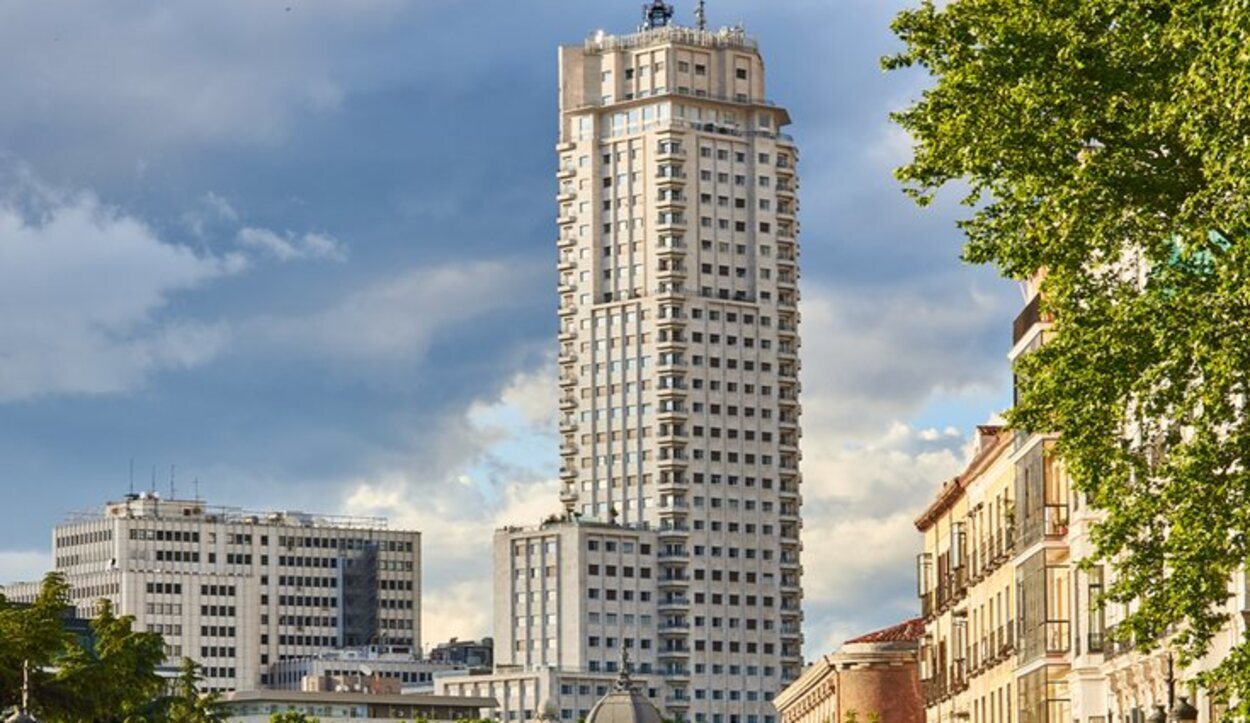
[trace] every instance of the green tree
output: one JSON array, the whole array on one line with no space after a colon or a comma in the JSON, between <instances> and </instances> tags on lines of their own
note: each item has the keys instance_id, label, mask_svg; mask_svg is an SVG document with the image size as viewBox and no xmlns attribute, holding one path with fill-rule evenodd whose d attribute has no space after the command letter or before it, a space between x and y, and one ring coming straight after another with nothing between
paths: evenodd
<instances>
[{"instance_id":1,"label":"green tree","mask_svg":"<svg viewBox=\"0 0 1250 723\"><path fill-rule=\"evenodd\" d=\"M201 692L199 687L202 680L202 666L188 658L183 658L178 675L170 695L163 701L169 723L215 723L225 720L229 717L220 702L220 694Z\"/></svg>"},{"instance_id":2,"label":"green tree","mask_svg":"<svg viewBox=\"0 0 1250 723\"><path fill-rule=\"evenodd\" d=\"M43 670L62 655L71 643L71 636L65 631L64 620L65 611L69 605L69 587L63 576L58 573L51 573L45 577L36 600L30 607L14 605L0 597L0 711L20 704L23 663L28 661L31 672L31 686L37 701L41 698L50 678Z\"/></svg>"},{"instance_id":3,"label":"green tree","mask_svg":"<svg viewBox=\"0 0 1250 723\"><path fill-rule=\"evenodd\" d=\"M1017 363L1019 401L1009 418L1015 428L1058 432L1057 451L1076 489L1106 517L1092 533L1098 555L1115 569L1106 600L1135 604L1121 629L1145 649L1169 634L1182 666L1204 653L1225 622L1231 576L1250 556L1250 423L1244 405L1250 385L1250 88L1250 2L1233 0L954 0L941 6L928 0L894 19L904 50L884 60L886 69L913 67L927 71L934 81L917 102L893 116L914 138L914 157L897 174L915 200L925 205L948 183L968 189L965 259L994 266L1016 280L1043 274L1044 305L1056 322L1052 339ZM1200 677L1203 684L1237 705L1241 719L1250 718L1250 641L1243 640L1216 672Z\"/></svg>"},{"instance_id":4,"label":"green tree","mask_svg":"<svg viewBox=\"0 0 1250 723\"><path fill-rule=\"evenodd\" d=\"M109 600L99 600L97 613L91 624L94 642L89 648L74 642L56 662L56 670L49 684L48 719L92 720L101 723L158 719L164 683L155 670L164 659L164 642L159 634L133 630L133 616L116 616Z\"/></svg>"}]
</instances>

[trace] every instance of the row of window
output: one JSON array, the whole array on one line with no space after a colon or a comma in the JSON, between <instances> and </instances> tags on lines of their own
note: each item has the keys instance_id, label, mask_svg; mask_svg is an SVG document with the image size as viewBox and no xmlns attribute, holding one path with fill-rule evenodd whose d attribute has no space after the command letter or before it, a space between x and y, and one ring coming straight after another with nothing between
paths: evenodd
<instances>
[{"instance_id":1,"label":"row of window","mask_svg":"<svg viewBox=\"0 0 1250 723\"><path fill-rule=\"evenodd\" d=\"M198 543L200 539L200 532L190 531L140 528L136 529L132 528L129 532L129 540L145 540Z\"/></svg>"},{"instance_id":2,"label":"row of window","mask_svg":"<svg viewBox=\"0 0 1250 723\"><path fill-rule=\"evenodd\" d=\"M320 576L280 575L278 578L278 586L284 586L326 588L338 588L338 579L334 577Z\"/></svg>"},{"instance_id":3,"label":"row of window","mask_svg":"<svg viewBox=\"0 0 1250 723\"><path fill-rule=\"evenodd\" d=\"M206 596L225 596L232 597L236 595L236 585L206 584L200 585L200 594Z\"/></svg>"},{"instance_id":4,"label":"row of window","mask_svg":"<svg viewBox=\"0 0 1250 723\"><path fill-rule=\"evenodd\" d=\"M310 607L335 608L339 605L337 597L302 595L278 595L278 606L283 607L291 606Z\"/></svg>"},{"instance_id":5,"label":"row of window","mask_svg":"<svg viewBox=\"0 0 1250 723\"><path fill-rule=\"evenodd\" d=\"M155 560L159 562L192 562L199 563L201 554L197 551L172 550L159 549L155 551Z\"/></svg>"},{"instance_id":6,"label":"row of window","mask_svg":"<svg viewBox=\"0 0 1250 723\"><path fill-rule=\"evenodd\" d=\"M280 615L278 619L278 624L285 626L312 627L326 627L333 628L337 626L337 617L321 616L291 615Z\"/></svg>"},{"instance_id":7,"label":"row of window","mask_svg":"<svg viewBox=\"0 0 1250 723\"><path fill-rule=\"evenodd\" d=\"M102 543L108 542L112 540L112 529L102 529L89 532L70 534L56 537L55 543L57 548Z\"/></svg>"}]
</instances>

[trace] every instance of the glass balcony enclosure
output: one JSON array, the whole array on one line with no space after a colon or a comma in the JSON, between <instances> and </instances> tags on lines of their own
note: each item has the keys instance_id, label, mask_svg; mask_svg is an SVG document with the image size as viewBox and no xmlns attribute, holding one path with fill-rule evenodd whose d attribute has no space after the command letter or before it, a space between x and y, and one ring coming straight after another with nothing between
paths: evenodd
<instances>
[{"instance_id":1,"label":"glass balcony enclosure","mask_svg":"<svg viewBox=\"0 0 1250 723\"><path fill-rule=\"evenodd\" d=\"M1067 483L1056 456L1052 452L1053 442L1045 441L1034 444L1017 463L1015 483L1016 487L1015 510L1018 550L1024 550L1042 540L1063 538L1067 533L1069 517L1069 507Z\"/></svg>"}]
</instances>

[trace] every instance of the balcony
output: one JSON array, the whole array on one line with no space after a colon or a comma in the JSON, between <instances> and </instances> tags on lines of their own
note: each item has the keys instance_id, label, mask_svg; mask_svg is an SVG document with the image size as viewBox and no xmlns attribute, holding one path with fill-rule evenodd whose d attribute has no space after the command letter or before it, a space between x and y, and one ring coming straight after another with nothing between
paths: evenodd
<instances>
[{"instance_id":1,"label":"balcony","mask_svg":"<svg viewBox=\"0 0 1250 723\"><path fill-rule=\"evenodd\" d=\"M684 596L675 596L673 597L663 598L658 601L657 606L658 610L682 610L690 608L690 599Z\"/></svg>"},{"instance_id":2,"label":"balcony","mask_svg":"<svg viewBox=\"0 0 1250 723\"><path fill-rule=\"evenodd\" d=\"M1052 320L1049 314L1043 314L1041 307L1041 295L1037 294L1027 304L1013 322L1013 333L1012 342L1013 346L1023 338L1036 323L1050 323Z\"/></svg>"},{"instance_id":3,"label":"balcony","mask_svg":"<svg viewBox=\"0 0 1250 723\"><path fill-rule=\"evenodd\" d=\"M1025 510L1021 521L1019 538L1021 546L1024 550L1042 540L1051 541L1061 541L1066 537L1069 527L1069 509L1067 504L1057 503L1048 503L1041 506Z\"/></svg>"},{"instance_id":4,"label":"balcony","mask_svg":"<svg viewBox=\"0 0 1250 723\"><path fill-rule=\"evenodd\" d=\"M1135 646L1131 636L1126 635L1127 630L1121 630L1117 624L1106 628L1103 634L1103 652L1106 660L1110 661L1133 650Z\"/></svg>"},{"instance_id":5,"label":"balcony","mask_svg":"<svg viewBox=\"0 0 1250 723\"><path fill-rule=\"evenodd\" d=\"M667 622L659 625L658 630L661 634L665 633L682 632L688 631L690 628L690 622Z\"/></svg>"}]
</instances>

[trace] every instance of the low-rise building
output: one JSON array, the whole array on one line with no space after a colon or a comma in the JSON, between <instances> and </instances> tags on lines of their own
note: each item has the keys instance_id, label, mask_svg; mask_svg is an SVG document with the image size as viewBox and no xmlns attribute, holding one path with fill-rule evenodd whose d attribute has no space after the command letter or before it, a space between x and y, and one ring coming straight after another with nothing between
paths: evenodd
<instances>
[{"instance_id":1,"label":"low-rise building","mask_svg":"<svg viewBox=\"0 0 1250 723\"><path fill-rule=\"evenodd\" d=\"M924 629L923 621L918 618L848 640L833 654L823 656L807 667L797 680L779 693L773 701L783 723L922 723L925 717L918 672L918 648Z\"/></svg>"},{"instance_id":2,"label":"low-rise building","mask_svg":"<svg viewBox=\"0 0 1250 723\"><path fill-rule=\"evenodd\" d=\"M677 580L668 580L657 573L659 560L690 554L683 546L669 544L661 547L657 532L644 525L624 525L591 521L572 516L533 527L510 527L497 531L494 542L494 669L487 673L435 675L435 693L491 697L500 702L495 714L503 721L534 721L549 701L562 722L569 723L585 718L596 701L609 691L620 668L619 657L623 649L636 663L634 680L641 693L673 712L688 701L662 700L657 673L679 675L689 672L682 661L690 650L676 634L690 628L679 612L690 604L684 593L677 592Z\"/></svg>"},{"instance_id":3,"label":"low-rise building","mask_svg":"<svg viewBox=\"0 0 1250 723\"><path fill-rule=\"evenodd\" d=\"M379 642L420 651L420 534L414 531L391 530L384 519L318 515L294 511L247 512L237 508L211 506L199 500L164 499L147 492L106 504L103 509L74 515L55 528L52 537L55 566L71 586L71 600L83 617L91 617L100 598L110 599L119 614L134 616L137 629L162 633L171 662L187 656L203 666L206 688L220 690L261 688L269 684L271 666L286 658L309 656L325 650ZM39 589L35 582L4 587L4 595L15 601L33 600Z\"/></svg>"},{"instance_id":4,"label":"low-rise building","mask_svg":"<svg viewBox=\"0 0 1250 723\"><path fill-rule=\"evenodd\" d=\"M435 673L447 671L462 671L466 669L449 663L419 659L407 648L396 649L385 646L367 646L322 652L309 656L284 659L271 666L269 688L279 690L330 691L381 691L406 692L433 691L433 677Z\"/></svg>"},{"instance_id":5,"label":"low-rise building","mask_svg":"<svg viewBox=\"0 0 1250 723\"><path fill-rule=\"evenodd\" d=\"M453 723L458 720L478 718L481 710L489 710L494 707L494 701L489 699L410 694L391 695L356 692L263 691L239 691L226 694L222 701L228 720L237 723L268 723L272 714L293 711L317 718L322 723L392 723L396 721L425 719L431 723Z\"/></svg>"},{"instance_id":6,"label":"low-rise building","mask_svg":"<svg viewBox=\"0 0 1250 723\"><path fill-rule=\"evenodd\" d=\"M435 662L450 664L456 667L475 669L485 668L490 669L493 664L493 639L488 636L478 641L453 638L449 641L437 645L429 652L428 659Z\"/></svg>"},{"instance_id":7,"label":"low-rise building","mask_svg":"<svg viewBox=\"0 0 1250 723\"><path fill-rule=\"evenodd\" d=\"M920 673L928 723L946 723L973 718L979 723L1006 723L1013 719L1017 620L1014 520L1015 468L1012 457L1014 434L997 426L980 426L974 458L962 473L944 484L933 503L916 519L916 526L924 536L924 547L918 561L918 581L925 632L920 651Z\"/></svg>"}]
</instances>

